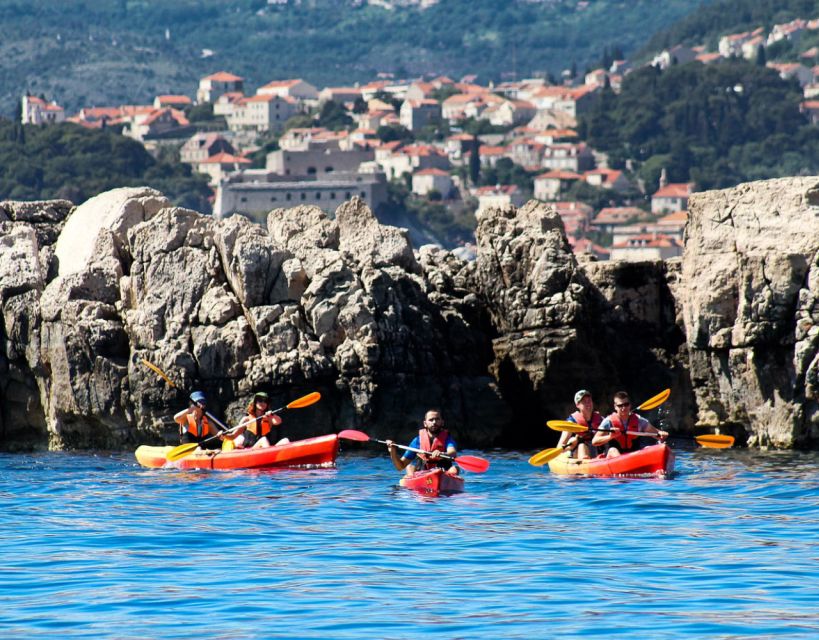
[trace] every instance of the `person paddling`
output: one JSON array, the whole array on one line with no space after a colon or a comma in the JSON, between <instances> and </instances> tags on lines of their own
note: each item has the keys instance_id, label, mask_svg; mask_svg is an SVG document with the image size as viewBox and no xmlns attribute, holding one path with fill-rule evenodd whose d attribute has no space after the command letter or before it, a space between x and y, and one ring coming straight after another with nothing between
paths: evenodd
<instances>
[{"instance_id":1,"label":"person paddling","mask_svg":"<svg viewBox=\"0 0 819 640\"><path fill-rule=\"evenodd\" d=\"M218 433L217 427L212 425L205 414L207 401L205 394L201 391L194 391L190 396L190 407L175 414L174 419L179 425L180 437L180 444L198 443L202 448L213 450L222 448L221 438L214 438Z\"/></svg>"},{"instance_id":2,"label":"person paddling","mask_svg":"<svg viewBox=\"0 0 819 640\"><path fill-rule=\"evenodd\" d=\"M245 424L237 430L239 435L234 438L234 445L238 448L256 448L269 447L273 441L278 445L290 442L287 438L279 439L279 427L282 422L281 418L270 410L270 397L265 391L258 391L254 395L240 424Z\"/></svg>"},{"instance_id":3,"label":"person paddling","mask_svg":"<svg viewBox=\"0 0 819 640\"><path fill-rule=\"evenodd\" d=\"M457 454L457 445L444 427L444 420L439 409L430 409L425 414L422 428L408 447L429 452L429 454L416 453L408 450L399 458L396 445L390 440L385 441L392 461L396 469L400 471L406 470L407 475L423 470L439 467L444 469L450 475L459 475L459 468L449 459L441 459L442 454L454 458Z\"/></svg>"},{"instance_id":4,"label":"person paddling","mask_svg":"<svg viewBox=\"0 0 819 640\"><path fill-rule=\"evenodd\" d=\"M633 451L640 448L639 442L640 436L631 435L627 432L641 432L659 435L661 442L668 438L668 433L651 425L648 420L635 413L631 413L631 404L628 394L623 391L616 392L613 399L615 411L602 421L592 441L592 446L606 446L606 458L618 456L622 453Z\"/></svg>"},{"instance_id":5,"label":"person paddling","mask_svg":"<svg viewBox=\"0 0 819 640\"><path fill-rule=\"evenodd\" d=\"M586 459L597 456L597 448L591 444L596 429L603 423L603 418L599 412L595 411L592 396L590 391L583 389L574 394L574 401L577 410L566 420L586 427L590 430L583 433L562 432L558 446L568 450L568 456L578 459Z\"/></svg>"}]
</instances>

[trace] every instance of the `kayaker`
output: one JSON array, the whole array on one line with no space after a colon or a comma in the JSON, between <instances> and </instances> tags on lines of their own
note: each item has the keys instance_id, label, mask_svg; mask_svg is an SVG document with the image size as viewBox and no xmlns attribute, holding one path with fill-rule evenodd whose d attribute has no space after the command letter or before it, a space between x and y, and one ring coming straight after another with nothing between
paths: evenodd
<instances>
[{"instance_id":1,"label":"kayaker","mask_svg":"<svg viewBox=\"0 0 819 640\"><path fill-rule=\"evenodd\" d=\"M603 421L602 415L594 409L593 397L590 391L581 388L574 396L575 405L577 410L567 418L567 421L587 427L591 430L584 433L577 433L563 432L557 445L569 451L569 456L578 459L585 459L597 456L597 448L591 444L595 433L592 429L596 430Z\"/></svg>"},{"instance_id":2,"label":"kayaker","mask_svg":"<svg viewBox=\"0 0 819 640\"><path fill-rule=\"evenodd\" d=\"M640 448L640 436L630 435L626 432L641 432L659 435L662 442L668 437L668 433L651 425L648 420L631 411L631 402L627 393L622 390L614 394L613 400L615 411L603 420L592 441L593 445L598 447L606 446L606 458L617 456Z\"/></svg>"},{"instance_id":3,"label":"kayaker","mask_svg":"<svg viewBox=\"0 0 819 640\"><path fill-rule=\"evenodd\" d=\"M221 449L222 443L221 438L213 438L218 432L216 425L211 425L205 413L207 403L205 394L201 391L194 391L190 396L191 403L189 407L175 414L174 419L179 425L180 435L180 444L196 443L206 449Z\"/></svg>"},{"instance_id":4,"label":"kayaker","mask_svg":"<svg viewBox=\"0 0 819 640\"><path fill-rule=\"evenodd\" d=\"M261 391L257 391L248 405L246 412L240 423L245 425L237 430L238 435L234 439L234 445L238 448L254 448L269 447L274 440L277 445L289 442L287 438L279 439L278 427L282 424L281 418L270 410L270 399L268 393Z\"/></svg>"},{"instance_id":5,"label":"kayaker","mask_svg":"<svg viewBox=\"0 0 819 640\"><path fill-rule=\"evenodd\" d=\"M408 475L423 470L438 467L445 469L446 473L453 475L459 475L459 468L449 459L443 459L439 456L443 454L453 458L458 454L456 444L444 427L445 422L439 409L430 409L425 414L422 428L410 444L409 447L430 452L429 455L407 451L399 458L397 449L391 440L386 441L392 462L397 470L401 471L405 470Z\"/></svg>"}]
</instances>

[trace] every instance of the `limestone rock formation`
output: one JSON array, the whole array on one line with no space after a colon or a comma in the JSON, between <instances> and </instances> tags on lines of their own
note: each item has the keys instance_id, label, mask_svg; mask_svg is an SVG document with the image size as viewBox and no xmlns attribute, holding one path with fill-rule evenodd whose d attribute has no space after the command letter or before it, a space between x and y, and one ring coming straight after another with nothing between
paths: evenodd
<instances>
[{"instance_id":1,"label":"limestone rock formation","mask_svg":"<svg viewBox=\"0 0 819 640\"><path fill-rule=\"evenodd\" d=\"M460 313L471 309L464 290L444 292L428 288L405 231L382 226L359 198L341 206L333 220L316 208L272 211L266 229L241 217L220 220L171 206L157 191L144 189L118 189L95 197L71 212L57 240L51 277L40 267L36 230L9 220L0 258L0 284L4 293L4 367L13 359L23 379L36 381L41 424L37 427L52 447L116 447L162 436L173 439L175 428L169 420L195 386L208 391L213 405L235 420L256 388L270 390L281 405L308 391L320 390L326 399L309 410L288 415L291 436L319 434L359 425L386 436L416 428L420 414L431 404L441 405L472 443L491 443L507 410L486 370L488 349L477 344L469 320ZM167 371L177 386L170 387L141 363L144 358ZM17 413L10 418L30 427Z\"/></svg>"},{"instance_id":2,"label":"limestone rock formation","mask_svg":"<svg viewBox=\"0 0 819 640\"><path fill-rule=\"evenodd\" d=\"M819 250L819 180L815 178L789 178L740 185L735 188L695 195L690 202L690 217L686 235L680 296L688 344L690 368L701 423L749 433L751 444L785 447L819 442L819 399L816 386L819 321L817 310L817 262Z\"/></svg>"},{"instance_id":3,"label":"limestone rock formation","mask_svg":"<svg viewBox=\"0 0 819 640\"><path fill-rule=\"evenodd\" d=\"M477 259L470 263L431 245L414 252L405 231L381 225L361 200L354 198L330 217L314 206L271 210L264 227L241 217L219 220L174 206L152 189L116 189L75 208L68 202L0 203L0 447L125 447L177 437L171 417L195 387L207 391L213 409L235 423L255 389L271 391L277 407L314 389L323 393L322 403L287 413L288 436L297 437L360 427L377 436L410 437L426 407L442 407L462 445L552 445L557 435L543 428L546 419L565 417L577 387L590 388L604 411L614 390L627 389L638 402L669 386L674 390L665 408L677 431L693 428L693 421L729 430L757 445L808 446L819 443L819 183L815 177L748 184L693 196L684 259L665 262L579 264L570 250L558 214L545 203L484 211L477 227ZM142 364L143 358L161 367L174 380L173 388Z\"/></svg>"},{"instance_id":4,"label":"limestone rock formation","mask_svg":"<svg viewBox=\"0 0 819 640\"><path fill-rule=\"evenodd\" d=\"M53 246L73 206L69 201L58 200L45 202L0 202L0 306L2 313L0 320L0 430L7 447L42 446L47 442L44 413L34 373L41 376L47 373L39 365L41 322L39 311L40 299L49 275L55 268Z\"/></svg>"}]
</instances>

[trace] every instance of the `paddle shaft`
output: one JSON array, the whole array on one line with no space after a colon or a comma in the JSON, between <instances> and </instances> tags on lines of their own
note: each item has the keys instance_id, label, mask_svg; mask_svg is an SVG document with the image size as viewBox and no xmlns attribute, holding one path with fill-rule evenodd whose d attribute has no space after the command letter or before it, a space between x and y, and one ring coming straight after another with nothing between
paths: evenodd
<instances>
[{"instance_id":1,"label":"paddle shaft","mask_svg":"<svg viewBox=\"0 0 819 640\"><path fill-rule=\"evenodd\" d=\"M392 445L400 449L412 452L421 454L430 455L432 452L427 451L420 449L415 448L394 443ZM451 460L456 460L453 457L445 454L441 454L439 458ZM373 438L370 438L371 441L387 445L387 441L385 441Z\"/></svg>"}]
</instances>

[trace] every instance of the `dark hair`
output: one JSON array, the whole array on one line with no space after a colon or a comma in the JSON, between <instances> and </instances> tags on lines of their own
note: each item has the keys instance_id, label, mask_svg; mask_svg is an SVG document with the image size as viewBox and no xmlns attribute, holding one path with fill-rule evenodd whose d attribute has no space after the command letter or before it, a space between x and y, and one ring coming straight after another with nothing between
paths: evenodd
<instances>
[{"instance_id":1,"label":"dark hair","mask_svg":"<svg viewBox=\"0 0 819 640\"><path fill-rule=\"evenodd\" d=\"M624 391L619 391L614 394L613 398L615 402L619 400L630 400L628 393Z\"/></svg>"},{"instance_id":2,"label":"dark hair","mask_svg":"<svg viewBox=\"0 0 819 640\"><path fill-rule=\"evenodd\" d=\"M424 416L430 412L434 412L438 413L441 418L444 418L443 413L439 408L435 407L430 407L432 408L429 408L425 411Z\"/></svg>"}]
</instances>

